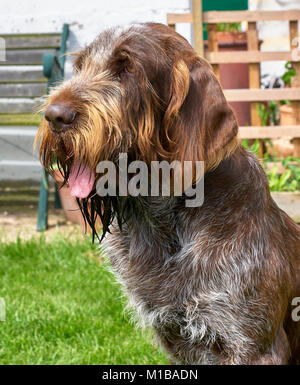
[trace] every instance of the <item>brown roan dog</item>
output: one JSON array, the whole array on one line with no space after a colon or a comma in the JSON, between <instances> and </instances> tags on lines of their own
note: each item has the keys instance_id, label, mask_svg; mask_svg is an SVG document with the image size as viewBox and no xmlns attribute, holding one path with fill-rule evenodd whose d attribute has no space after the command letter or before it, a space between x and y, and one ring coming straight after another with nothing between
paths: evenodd
<instances>
[{"instance_id":1,"label":"brown roan dog","mask_svg":"<svg viewBox=\"0 0 300 385\"><path fill-rule=\"evenodd\" d=\"M220 85L207 61L199 57L183 37L162 24L146 23L111 29L101 33L90 45L75 54L73 77L53 89L44 106L45 116L37 135L42 163L49 170L55 160L73 194L77 196L83 214L95 234L97 217L102 220L102 230L111 264L142 324L153 326L160 343L167 352L171 362L185 364L294 364L300 361L300 321L292 315L300 293L300 229L276 204L270 196L267 178L256 157L242 147L237 139L238 129L236 119L224 96ZM99 161L108 160L117 164L120 153L127 153L129 161L142 160L148 165L153 161L205 161L204 202L200 207L186 207L184 196L156 197L98 196L95 189L97 177L84 182L85 172L95 173Z\"/></svg>"}]
</instances>

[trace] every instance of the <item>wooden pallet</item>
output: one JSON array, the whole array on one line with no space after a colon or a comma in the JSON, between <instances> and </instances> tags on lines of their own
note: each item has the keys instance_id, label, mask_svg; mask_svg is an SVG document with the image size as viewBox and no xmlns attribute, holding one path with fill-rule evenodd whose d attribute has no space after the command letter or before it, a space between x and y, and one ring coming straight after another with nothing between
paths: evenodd
<instances>
[{"instance_id":1,"label":"wooden pallet","mask_svg":"<svg viewBox=\"0 0 300 385\"><path fill-rule=\"evenodd\" d=\"M300 157L300 71L299 52L293 51L299 49L298 24L300 17L300 10L276 11L211 11L201 13L198 0L193 0L193 12L182 14L167 14L167 24L175 30L176 23L193 23L195 48L197 53L203 56L202 23L207 23L208 41L208 49L204 55L213 67L215 74L219 79L219 64L228 63L249 63L249 89L223 90L227 100L231 102L242 101L251 102L251 127L240 127L240 137L261 139L285 136L294 138L295 152L297 157ZM290 40L289 50L285 52L260 52L257 25L259 21L285 21L289 22ZM266 61L280 61L278 60L291 61L293 67L296 71L296 75L292 80L292 88L278 89L260 89L260 63ZM296 124L292 126L274 126L262 127L256 108L256 102L272 101L291 100ZM248 45L248 51L228 52L218 52L217 29L217 23L231 23L244 21L248 23L247 35ZM260 154L262 157L262 145Z\"/></svg>"}]
</instances>

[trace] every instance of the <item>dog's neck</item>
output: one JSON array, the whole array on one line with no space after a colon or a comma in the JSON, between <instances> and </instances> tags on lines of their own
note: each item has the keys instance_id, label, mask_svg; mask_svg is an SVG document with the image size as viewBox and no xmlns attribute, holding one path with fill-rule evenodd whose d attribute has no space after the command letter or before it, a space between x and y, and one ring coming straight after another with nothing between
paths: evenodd
<instances>
[{"instance_id":1,"label":"dog's neck","mask_svg":"<svg viewBox=\"0 0 300 385\"><path fill-rule=\"evenodd\" d=\"M260 209L264 209L269 204L270 198L270 194L268 182L266 175L260 164L258 159L250 152L240 145L233 154L229 158L222 161L216 169L205 174L205 197L204 204L215 200L224 202L230 199L233 204L251 205L254 201L256 205L261 205Z\"/></svg>"}]
</instances>

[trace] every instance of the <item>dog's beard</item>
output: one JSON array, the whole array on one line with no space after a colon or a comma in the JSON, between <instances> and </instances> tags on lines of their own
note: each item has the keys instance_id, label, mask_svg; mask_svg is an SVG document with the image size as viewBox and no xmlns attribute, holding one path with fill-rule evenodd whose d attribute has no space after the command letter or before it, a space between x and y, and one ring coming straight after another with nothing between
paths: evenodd
<instances>
[{"instance_id":1,"label":"dog's beard","mask_svg":"<svg viewBox=\"0 0 300 385\"><path fill-rule=\"evenodd\" d=\"M122 230L122 226L125 220L123 214L122 209L122 205L119 197L109 197L111 196L102 197L98 195L95 190L92 190L90 194L87 198L81 198L83 199L76 198L79 207L85 222L85 226L89 225L92 231L93 243L96 236L100 242L103 240L107 232L110 233L110 227L115 218L121 231ZM102 226L102 232L101 237L99 236L98 219L99 218Z\"/></svg>"},{"instance_id":2,"label":"dog's beard","mask_svg":"<svg viewBox=\"0 0 300 385\"><path fill-rule=\"evenodd\" d=\"M126 215L125 210L125 205L126 197L119 198L118 191L116 196L98 196L96 189L96 184L98 175L94 178L93 183L88 192L87 196L79 197L74 194L74 188L69 181L73 180L80 185L79 179L84 171L87 180L89 172L95 174L96 166L90 166L88 155L88 151L84 146L85 141L82 141L81 151L82 159L75 160L73 145L74 135L66 135L59 137L55 135L48 129L43 138L43 146L40 154L42 163L48 172L51 174L58 171L62 178L62 182L61 186L68 185L73 196L75 196L77 202L85 223L85 231L87 231L88 225L91 229L93 241L97 238L101 242L107 234L112 223L115 220L121 231L123 225L128 217L128 208ZM115 162L118 157L117 152L109 155ZM87 153L87 159L84 157Z\"/></svg>"},{"instance_id":3,"label":"dog's beard","mask_svg":"<svg viewBox=\"0 0 300 385\"><path fill-rule=\"evenodd\" d=\"M145 101L139 97L132 114L132 103L121 105L123 92L119 84L105 73L93 77L92 81L88 79L87 88L82 88L87 75L81 75L62 85L51 94L43 108L44 111L48 106L69 98L73 100L71 96L79 94L76 110L79 118L75 121L74 126L60 135L54 134L50 129L48 122L44 119L41 125L35 142L40 142L40 158L45 168L51 172L55 163L63 178L63 184L69 183L71 176L75 176L70 180L75 180L83 169L86 178L88 172L96 174L97 166L100 161L107 160L117 163L120 153L129 153L129 148L136 154L132 159L144 159L148 161L154 156L153 145L156 116L153 109L153 105L156 99L153 90L147 93L148 97ZM76 198L86 223L92 228L93 237L98 236L97 223L98 216L102 224L102 240L115 218L120 228L126 219L123 202L127 200L116 196L101 197L96 195L95 182L85 193ZM77 175L71 175L76 167L79 171ZM80 80L81 88L77 90L78 79ZM136 109L141 110L142 114L137 114ZM159 152L162 146L156 146ZM132 116L137 116L133 120ZM77 181L79 186L81 181Z\"/></svg>"}]
</instances>

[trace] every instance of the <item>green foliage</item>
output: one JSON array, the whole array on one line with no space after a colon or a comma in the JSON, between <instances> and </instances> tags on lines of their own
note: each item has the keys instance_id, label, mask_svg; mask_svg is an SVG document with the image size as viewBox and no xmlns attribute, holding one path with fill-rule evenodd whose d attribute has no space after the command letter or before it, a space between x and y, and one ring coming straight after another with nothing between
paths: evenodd
<instances>
[{"instance_id":1,"label":"green foliage","mask_svg":"<svg viewBox=\"0 0 300 385\"><path fill-rule=\"evenodd\" d=\"M276 191L285 191L294 192L300 190L300 159L293 157L288 157L280 161L285 169L283 173L279 174L278 172L278 168L275 164L271 170L265 170L269 181L270 190L275 192Z\"/></svg>"},{"instance_id":2,"label":"green foliage","mask_svg":"<svg viewBox=\"0 0 300 385\"><path fill-rule=\"evenodd\" d=\"M265 104L261 103L257 103L256 105L256 109L260 119L261 123L262 126L266 126L268 122L270 114L270 110Z\"/></svg>"},{"instance_id":3,"label":"green foliage","mask_svg":"<svg viewBox=\"0 0 300 385\"><path fill-rule=\"evenodd\" d=\"M219 23L217 24L217 28L218 32L241 32L241 23L239 22L235 22L237 23Z\"/></svg>"},{"instance_id":4,"label":"green foliage","mask_svg":"<svg viewBox=\"0 0 300 385\"><path fill-rule=\"evenodd\" d=\"M250 146L250 140L248 139L244 139L243 141L242 139L242 144L245 148L253 153L258 157L259 153L259 140L257 139L256 138Z\"/></svg>"},{"instance_id":5,"label":"green foliage","mask_svg":"<svg viewBox=\"0 0 300 385\"><path fill-rule=\"evenodd\" d=\"M292 173L292 171L290 170L285 170L283 174L278 174L278 167L276 166L272 166L274 167L270 170L266 170L266 172L269 182L270 190L273 191L296 191L296 187L297 183L296 181L290 181Z\"/></svg>"},{"instance_id":6,"label":"green foliage","mask_svg":"<svg viewBox=\"0 0 300 385\"><path fill-rule=\"evenodd\" d=\"M124 311L124 299L121 294L120 288L106 267L97 247L92 245L90 239L72 241L58 237L49 244L43 239L24 241L19 240L11 243L0 243L0 297L4 298L6 305L6 322L0 322L0 364L70 364L166 364L167 360L160 350L152 346L152 336L149 330L144 333L136 329Z\"/></svg>"},{"instance_id":7,"label":"green foliage","mask_svg":"<svg viewBox=\"0 0 300 385\"><path fill-rule=\"evenodd\" d=\"M280 123L280 115L278 105L276 101L269 101L267 105L263 103L257 103L256 105L256 109L258 113L261 123L262 126L267 126L268 122L272 125L279 125Z\"/></svg>"},{"instance_id":8,"label":"green foliage","mask_svg":"<svg viewBox=\"0 0 300 385\"><path fill-rule=\"evenodd\" d=\"M267 175L269 182L270 190L274 192L285 191L295 192L300 190L300 159L295 157L288 157L284 159L272 159L267 152L265 153L263 163L262 165ZM242 145L248 150L258 156L259 152L259 139L254 140L250 146L249 142L249 138L242 141ZM266 166L266 162L270 162L271 160L279 163L280 162L285 170L283 173L279 174L278 171L278 166L274 165L269 171Z\"/></svg>"},{"instance_id":9,"label":"green foliage","mask_svg":"<svg viewBox=\"0 0 300 385\"><path fill-rule=\"evenodd\" d=\"M290 87L292 78L296 76L296 70L292 67L292 63L289 61L285 63L285 66L286 70L282 76L283 77L281 77L285 85ZM290 104L290 101L288 100L281 100L280 103L281 105Z\"/></svg>"},{"instance_id":10,"label":"green foliage","mask_svg":"<svg viewBox=\"0 0 300 385\"><path fill-rule=\"evenodd\" d=\"M292 64L289 60L285 65L286 70L282 76L282 79L285 85L291 86L291 79L296 76L296 71L292 66Z\"/></svg>"},{"instance_id":11,"label":"green foliage","mask_svg":"<svg viewBox=\"0 0 300 385\"><path fill-rule=\"evenodd\" d=\"M278 105L276 101L271 101L268 103L269 111L270 111L269 115L270 119L270 123L276 126L279 125L280 125L280 113Z\"/></svg>"},{"instance_id":12,"label":"green foliage","mask_svg":"<svg viewBox=\"0 0 300 385\"><path fill-rule=\"evenodd\" d=\"M243 139L245 140L242 140L242 145L248 150L253 153L258 157L259 157L260 142L259 139L251 140L247 139ZM264 161L268 161L270 160L270 156L269 153L266 152L264 155ZM272 147L272 142L268 139L266 139L265 142L268 142ZM249 143L251 142L252 144Z\"/></svg>"},{"instance_id":13,"label":"green foliage","mask_svg":"<svg viewBox=\"0 0 300 385\"><path fill-rule=\"evenodd\" d=\"M291 103L291 101L287 100L281 100L279 101L280 105L292 104Z\"/></svg>"}]
</instances>

